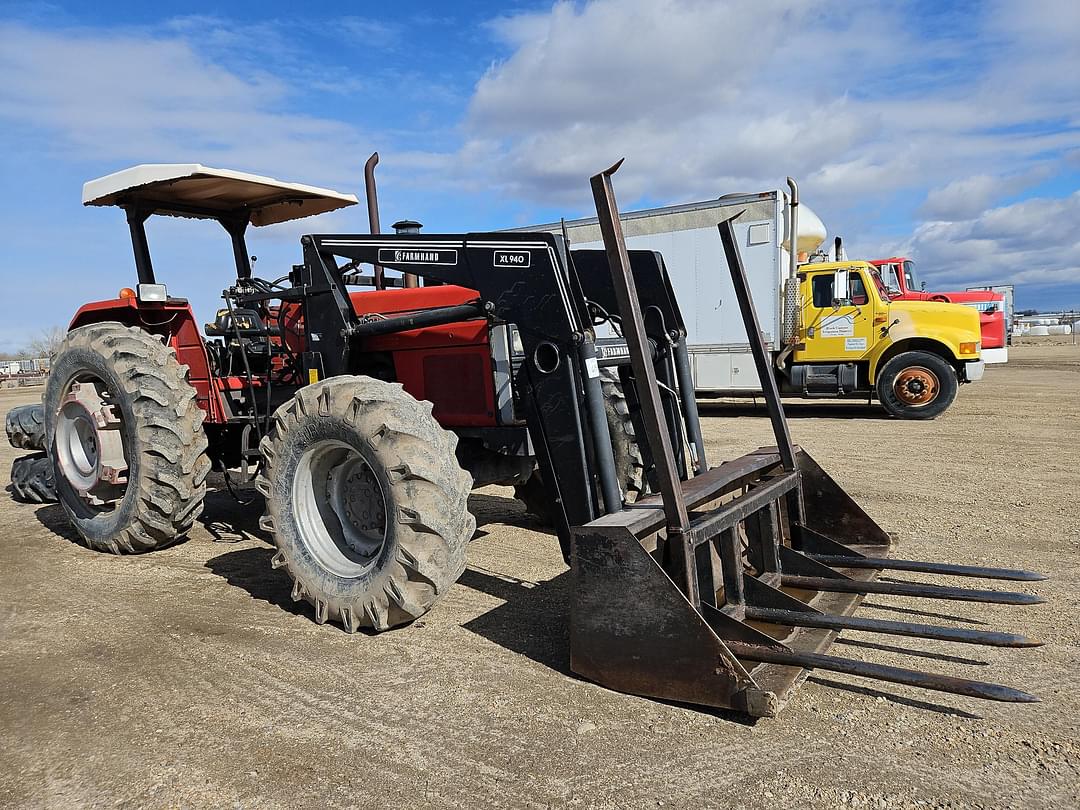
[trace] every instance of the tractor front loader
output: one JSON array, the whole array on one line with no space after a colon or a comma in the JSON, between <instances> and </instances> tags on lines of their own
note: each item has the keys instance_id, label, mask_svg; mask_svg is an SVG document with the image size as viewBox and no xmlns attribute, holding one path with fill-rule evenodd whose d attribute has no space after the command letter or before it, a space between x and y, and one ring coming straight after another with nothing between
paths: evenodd
<instances>
[{"instance_id":1,"label":"tractor front loader","mask_svg":"<svg viewBox=\"0 0 1080 810\"><path fill-rule=\"evenodd\" d=\"M882 570L1035 581L1034 573L889 559L889 538L804 451L792 445L775 386L765 391L777 445L710 467L697 412L682 318L660 253L625 250L609 171L592 178L606 251L572 250L565 238L543 233L426 234L406 222L396 234L379 234L372 158L367 167L371 234L304 235L303 261L275 281L254 278L244 238L247 226L271 224L353 204L351 195L201 166L141 166L86 184L85 203L120 206L128 213L139 280L138 288L81 308L53 368L44 400L45 440L60 502L89 547L120 553L155 550L183 538L201 511L208 470L249 476L266 499L262 525L277 547L272 563L293 581L292 598L310 603L317 621L381 630L410 622L430 609L461 574L475 523L466 504L471 488L493 482L525 488L553 524L572 574L570 667L578 674L619 691L764 715L775 714L808 669L819 668L997 700L1030 701L1034 697L1005 687L843 659L824 653L842 629L1008 646L1035 644L1022 636L853 617L865 593L1020 604L1041 601L1032 595L876 580ZM220 221L232 243L237 278L223 293L224 307L200 335L187 301L171 297L154 276L143 223L153 213ZM771 379L730 222L719 228L762 381ZM615 336L597 337L602 324Z\"/></svg>"}]
</instances>

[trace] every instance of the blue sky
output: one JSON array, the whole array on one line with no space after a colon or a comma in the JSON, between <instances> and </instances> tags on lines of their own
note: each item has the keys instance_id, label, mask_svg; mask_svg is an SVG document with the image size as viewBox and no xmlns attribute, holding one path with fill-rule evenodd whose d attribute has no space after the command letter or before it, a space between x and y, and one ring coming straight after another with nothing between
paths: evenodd
<instances>
[{"instance_id":1,"label":"blue sky","mask_svg":"<svg viewBox=\"0 0 1080 810\"><path fill-rule=\"evenodd\" d=\"M379 150L380 205L385 223L409 216L440 232L492 229L590 213L587 176L625 155L617 185L623 209L777 187L789 173L800 180L804 198L856 256L914 255L930 288L945 289L984 283L1015 283L1020 307L1080 307L1080 3L1058 0L982 3L635 0L631 1L296 4L267 0L257 3L0 3L0 223L0 352L16 349L44 327L65 323L81 302L112 296L135 277L122 212L80 206L83 181L141 162L200 162L360 193L366 156ZM163 219L150 226L151 244L160 278L208 319L229 279L230 253L223 234L212 224ZM300 258L299 233L365 230L365 213L359 207L279 228L253 229L249 241L262 275L275 277Z\"/></svg>"}]
</instances>

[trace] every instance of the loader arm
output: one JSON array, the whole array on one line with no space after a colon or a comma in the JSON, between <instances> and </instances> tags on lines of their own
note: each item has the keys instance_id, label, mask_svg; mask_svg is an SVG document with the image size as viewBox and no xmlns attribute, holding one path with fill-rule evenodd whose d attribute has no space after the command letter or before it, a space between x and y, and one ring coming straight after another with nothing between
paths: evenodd
<instances>
[{"instance_id":1,"label":"loader arm","mask_svg":"<svg viewBox=\"0 0 1080 810\"><path fill-rule=\"evenodd\" d=\"M477 234L312 235L303 237L305 262L294 284L306 301L309 370L321 377L351 372L350 349L359 348L370 333L395 329L395 323L363 324L354 312L345 290L342 267L370 264L478 291L476 304L421 313L416 317L444 323L476 318L517 325L527 357L514 381L526 410L526 421L553 509L557 531L567 558L572 526L584 525L602 514L622 509L600 386L595 335L586 299L575 274L568 271L563 241L550 234ZM399 323L400 328L416 328L416 321Z\"/></svg>"}]
</instances>

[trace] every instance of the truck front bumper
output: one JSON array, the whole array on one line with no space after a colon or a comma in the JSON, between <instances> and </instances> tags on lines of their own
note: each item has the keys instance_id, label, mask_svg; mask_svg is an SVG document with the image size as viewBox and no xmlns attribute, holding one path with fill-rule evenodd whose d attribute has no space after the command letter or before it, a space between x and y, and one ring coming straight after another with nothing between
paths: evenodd
<instances>
[{"instance_id":1,"label":"truck front bumper","mask_svg":"<svg viewBox=\"0 0 1080 810\"><path fill-rule=\"evenodd\" d=\"M962 381L967 382L975 382L982 379L985 371L985 363L981 360L977 361L968 361L963 364L962 377Z\"/></svg>"}]
</instances>

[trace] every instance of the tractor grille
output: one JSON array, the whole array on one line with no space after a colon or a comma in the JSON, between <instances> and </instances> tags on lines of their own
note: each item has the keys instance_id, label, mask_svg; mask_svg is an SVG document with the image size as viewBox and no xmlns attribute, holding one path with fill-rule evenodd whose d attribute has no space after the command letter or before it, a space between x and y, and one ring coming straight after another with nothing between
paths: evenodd
<instances>
[{"instance_id":1,"label":"tractor grille","mask_svg":"<svg viewBox=\"0 0 1080 810\"><path fill-rule=\"evenodd\" d=\"M425 398L434 403L434 416L445 424L453 424L459 418L489 414L487 391L490 386L484 356L477 353L457 353L449 354L439 353L424 357L423 370Z\"/></svg>"}]
</instances>

